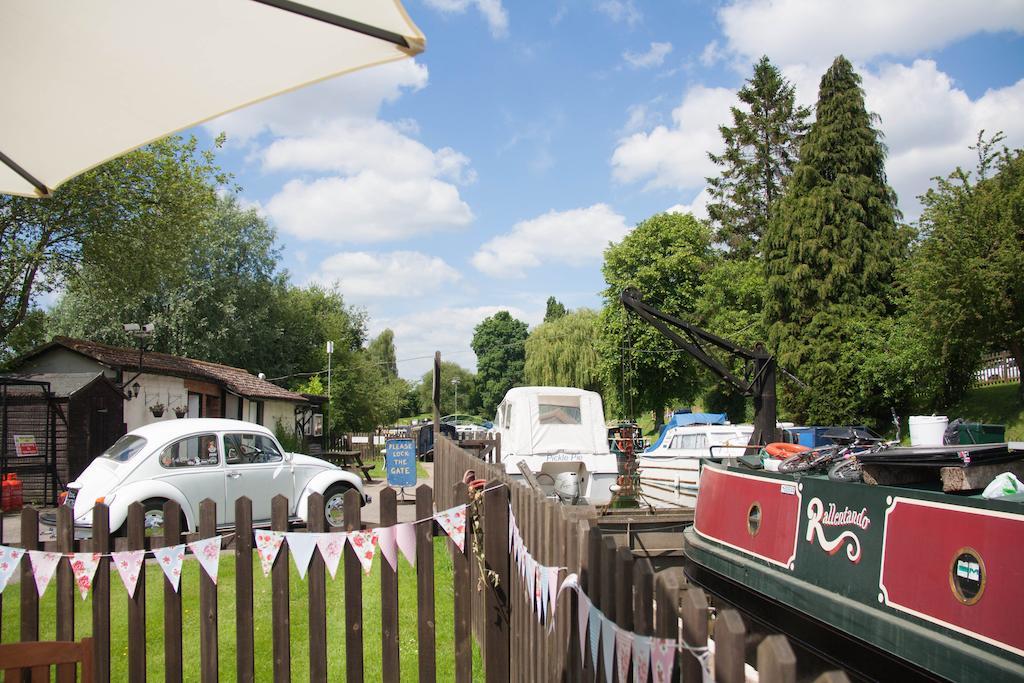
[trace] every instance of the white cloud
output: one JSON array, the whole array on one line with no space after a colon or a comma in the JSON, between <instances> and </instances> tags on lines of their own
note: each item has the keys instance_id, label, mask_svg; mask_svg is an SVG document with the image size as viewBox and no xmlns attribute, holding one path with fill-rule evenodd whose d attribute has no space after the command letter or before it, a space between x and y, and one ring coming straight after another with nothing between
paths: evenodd
<instances>
[{"instance_id":1,"label":"white cloud","mask_svg":"<svg viewBox=\"0 0 1024 683\"><path fill-rule=\"evenodd\" d=\"M722 145L718 125L728 120L729 107L735 104L735 92L729 89L695 86L686 93L680 106L672 111L672 126L658 125L648 133L638 132L620 140L612 156L613 174L616 180L627 183L646 181L646 188L692 189L703 185L706 177L714 174L716 168L707 156L707 151L717 151Z\"/></svg>"},{"instance_id":2,"label":"white cloud","mask_svg":"<svg viewBox=\"0 0 1024 683\"><path fill-rule=\"evenodd\" d=\"M718 10L718 17L730 49L753 60L766 53L777 64L808 63L817 65L829 63L839 53L854 61L864 61L880 55L913 56L924 51L939 49L981 31L1024 31L1024 11L1019 0L989 0L981 4L974 0L899 0L857 0L736 0Z\"/></svg>"},{"instance_id":3,"label":"white cloud","mask_svg":"<svg viewBox=\"0 0 1024 683\"><path fill-rule=\"evenodd\" d=\"M433 178L389 178L371 169L349 177L326 177L311 181L297 179L288 182L266 205L266 210L282 231L303 239L318 239L333 243L375 242L410 238L424 233L465 226L472 221L473 215L468 205L460 199L456 186Z\"/></svg>"},{"instance_id":4,"label":"white cloud","mask_svg":"<svg viewBox=\"0 0 1024 683\"><path fill-rule=\"evenodd\" d=\"M641 13L633 0L603 0L597 4L597 9L613 21L617 23L625 23L630 26L632 26L640 22L643 18Z\"/></svg>"},{"instance_id":5,"label":"white cloud","mask_svg":"<svg viewBox=\"0 0 1024 683\"><path fill-rule=\"evenodd\" d=\"M722 51L717 40L713 40L706 45L701 54L699 60L702 65L709 68L723 58Z\"/></svg>"},{"instance_id":6,"label":"white cloud","mask_svg":"<svg viewBox=\"0 0 1024 683\"><path fill-rule=\"evenodd\" d=\"M341 291L350 302L361 303L374 299L396 297L419 297L460 280L462 275L440 258L413 251L396 251L388 253L343 252L332 255L323 260L310 280L329 285L337 282Z\"/></svg>"},{"instance_id":7,"label":"white cloud","mask_svg":"<svg viewBox=\"0 0 1024 683\"><path fill-rule=\"evenodd\" d=\"M399 374L406 379L418 379L432 367L432 359L434 351L441 351L443 360L457 363L461 366L475 372L476 368L476 358L470 346L475 327L486 318L502 310L508 311L513 317L531 324L539 322L544 312L529 315L519 308L511 306L483 305L474 307L444 307L432 310L421 310L393 318L375 317L371 320L369 334L374 336L384 329L391 329L395 334L395 343Z\"/></svg>"},{"instance_id":8,"label":"white cloud","mask_svg":"<svg viewBox=\"0 0 1024 683\"><path fill-rule=\"evenodd\" d=\"M358 71L303 88L233 112L203 124L204 128L212 134L226 132L230 142L244 142L266 131L276 135L300 135L314 133L327 122L340 118L375 118L382 104L395 101L403 92L421 90L428 83L428 70L425 65L407 59Z\"/></svg>"},{"instance_id":9,"label":"white cloud","mask_svg":"<svg viewBox=\"0 0 1024 683\"><path fill-rule=\"evenodd\" d=\"M634 68L648 68L660 66L663 64L666 57L672 51L673 47L670 42L651 42L650 47L645 53L634 53L629 51L623 52L623 58Z\"/></svg>"},{"instance_id":10,"label":"white cloud","mask_svg":"<svg viewBox=\"0 0 1024 683\"><path fill-rule=\"evenodd\" d=\"M516 223L510 232L489 240L472 256L472 263L479 270L491 276L503 278L524 277L527 269L554 264L565 264L576 266L599 261L608 243L620 240L629 230L624 218L605 204L596 204L590 207L563 211L551 211L536 218Z\"/></svg>"},{"instance_id":11,"label":"white cloud","mask_svg":"<svg viewBox=\"0 0 1024 683\"><path fill-rule=\"evenodd\" d=\"M503 6L501 0L426 0L427 5L439 11L451 14L463 14L471 5L476 6L487 22L492 36L496 38L505 37L508 33L509 18L507 12Z\"/></svg>"},{"instance_id":12,"label":"white cloud","mask_svg":"<svg viewBox=\"0 0 1024 683\"><path fill-rule=\"evenodd\" d=\"M710 200L710 196L706 186L697 193L693 200L688 204L677 204L666 209L666 213L690 214L699 219L706 219L708 216L707 206Z\"/></svg>"}]
</instances>

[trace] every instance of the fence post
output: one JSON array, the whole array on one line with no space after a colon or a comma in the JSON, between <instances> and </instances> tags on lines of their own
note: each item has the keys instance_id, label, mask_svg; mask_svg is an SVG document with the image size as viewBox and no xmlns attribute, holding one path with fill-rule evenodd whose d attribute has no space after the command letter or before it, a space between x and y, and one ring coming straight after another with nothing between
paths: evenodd
<instances>
[{"instance_id":1,"label":"fence post","mask_svg":"<svg viewBox=\"0 0 1024 683\"><path fill-rule=\"evenodd\" d=\"M397 566L393 569L387 561L381 561L381 570L382 680L386 683L398 683L400 678L398 599L398 587ZM380 491L380 523L382 527L394 527L397 523L397 498L395 490L389 486ZM398 553L396 548L396 565Z\"/></svg>"},{"instance_id":2,"label":"fence post","mask_svg":"<svg viewBox=\"0 0 1024 683\"><path fill-rule=\"evenodd\" d=\"M682 641L689 648L703 648L707 646L708 638L708 603L705 593L699 588L692 587L682 592L681 601L682 629ZM702 676L703 669L701 664L692 651L684 649L681 655L681 671L684 680L694 680Z\"/></svg>"},{"instance_id":3,"label":"fence post","mask_svg":"<svg viewBox=\"0 0 1024 683\"><path fill-rule=\"evenodd\" d=\"M145 563L140 568L134 596L128 595L128 654L129 680L133 683L145 683L147 674L146 645L146 580ZM145 550L145 531L144 506L139 502L134 502L128 507L127 529L128 550Z\"/></svg>"},{"instance_id":4,"label":"fence post","mask_svg":"<svg viewBox=\"0 0 1024 683\"><path fill-rule=\"evenodd\" d=\"M589 530L587 541L587 570L586 593L590 599L593 607L600 609L599 602L602 570L601 559L602 538L603 534L595 520ZM584 663L585 681L598 681L598 669L594 662L600 660L600 638L597 647L593 646L589 637L589 620L586 640L587 650L589 654Z\"/></svg>"},{"instance_id":5,"label":"fence post","mask_svg":"<svg viewBox=\"0 0 1024 683\"><path fill-rule=\"evenodd\" d=\"M274 681L291 681L290 658L290 627L289 550L285 542L281 547L271 571L272 583L272 618L274 673ZM289 503L285 496L277 495L272 500L272 530L280 532L288 532Z\"/></svg>"},{"instance_id":6,"label":"fence post","mask_svg":"<svg viewBox=\"0 0 1024 683\"><path fill-rule=\"evenodd\" d=\"M219 676L218 635L218 600L216 584L200 566L199 573L200 661L202 683L217 683ZM210 499L204 499L199 505L199 538L204 539L216 537L216 503ZM221 552L218 544L217 553Z\"/></svg>"},{"instance_id":7,"label":"fence post","mask_svg":"<svg viewBox=\"0 0 1024 683\"><path fill-rule=\"evenodd\" d=\"M236 584L235 598L236 602L236 672L238 683L252 683L255 677L254 672L255 655L254 650L253 552L252 507L251 500L244 496L235 500L235 550Z\"/></svg>"},{"instance_id":8,"label":"fence post","mask_svg":"<svg viewBox=\"0 0 1024 683\"><path fill-rule=\"evenodd\" d=\"M164 645L165 679L168 683L180 682L183 676L182 661L182 623L181 596L165 576L163 581L164 593ZM181 509L176 501L167 501L163 506L164 535L163 539L164 547L172 547L178 545L181 539Z\"/></svg>"},{"instance_id":9,"label":"fence post","mask_svg":"<svg viewBox=\"0 0 1024 683\"><path fill-rule=\"evenodd\" d=\"M346 680L353 683L362 683L364 674L363 663L364 649L363 645L362 576L362 565L352 545L348 543L344 554L345 590ZM346 532L357 532L361 530L361 496L356 490L351 489L344 494L344 517Z\"/></svg>"},{"instance_id":10,"label":"fence post","mask_svg":"<svg viewBox=\"0 0 1024 683\"><path fill-rule=\"evenodd\" d=\"M655 635L662 638L669 638L673 640L679 640L679 594L681 589L685 584L685 578L681 568L674 567L659 572L655 581L656 609ZM675 657L677 664L679 658L677 652Z\"/></svg>"},{"instance_id":11,"label":"fence post","mask_svg":"<svg viewBox=\"0 0 1024 683\"><path fill-rule=\"evenodd\" d=\"M93 578L92 599L94 660L95 680L101 683L110 680L110 589L109 576L110 558L101 556ZM92 552L97 553L109 553L111 549L108 506L103 503L95 503L93 510L93 541Z\"/></svg>"},{"instance_id":12,"label":"fence post","mask_svg":"<svg viewBox=\"0 0 1024 683\"><path fill-rule=\"evenodd\" d=\"M69 561L65 558L59 562L56 575L56 641L74 641L75 623L75 609L74 605L75 589L73 575ZM63 504L57 510L57 550L62 553L74 552L72 508ZM75 675L75 665L62 665L57 667L57 681L73 680Z\"/></svg>"},{"instance_id":13,"label":"fence post","mask_svg":"<svg viewBox=\"0 0 1024 683\"><path fill-rule=\"evenodd\" d=\"M496 581L488 581L485 598L485 638L487 642L485 668L486 682L492 683L509 681L509 618L511 611L509 588L508 519L508 486L500 486L484 492L484 553L487 569L495 574Z\"/></svg>"},{"instance_id":14,"label":"fence post","mask_svg":"<svg viewBox=\"0 0 1024 683\"><path fill-rule=\"evenodd\" d=\"M431 486L424 484L416 488L416 516L420 523L415 525L418 621L418 660L419 682L424 683L433 683L436 679L436 654L433 543L433 498Z\"/></svg>"},{"instance_id":15,"label":"fence post","mask_svg":"<svg viewBox=\"0 0 1024 683\"><path fill-rule=\"evenodd\" d=\"M794 683L796 679L796 665L795 656L785 636L779 635L772 635L766 637L757 648L757 666L760 678L763 683Z\"/></svg>"},{"instance_id":16,"label":"fence post","mask_svg":"<svg viewBox=\"0 0 1024 683\"><path fill-rule=\"evenodd\" d=\"M307 613L308 621L309 672L310 681L327 681L326 592L326 576L324 559L315 551L309 563L306 576L308 591L308 609ZM326 531L325 504L322 494L314 493L307 500L307 517L308 531L312 533L321 533Z\"/></svg>"},{"instance_id":17,"label":"fence post","mask_svg":"<svg viewBox=\"0 0 1024 683\"><path fill-rule=\"evenodd\" d=\"M32 507L25 507L21 514L21 543L26 552L26 556L22 558L21 571L20 640L24 642L29 641L39 641L39 598L30 559L27 554L28 551L39 549L38 510Z\"/></svg>"},{"instance_id":18,"label":"fence post","mask_svg":"<svg viewBox=\"0 0 1024 683\"><path fill-rule=\"evenodd\" d=\"M472 588L469 575L469 560L465 551L460 551L453 541L449 545L453 563L454 619L455 671L456 683L469 683L472 679L472 655L471 610ZM468 488L465 483L459 482L452 486L452 500L455 505L469 504ZM467 506L467 525L465 543L471 546L472 538L470 511Z\"/></svg>"},{"instance_id":19,"label":"fence post","mask_svg":"<svg viewBox=\"0 0 1024 683\"><path fill-rule=\"evenodd\" d=\"M724 683L743 683L745 679L745 645L746 631L741 615L734 609L724 609L719 612L714 627L714 638L716 647L715 662L715 680Z\"/></svg>"}]
</instances>

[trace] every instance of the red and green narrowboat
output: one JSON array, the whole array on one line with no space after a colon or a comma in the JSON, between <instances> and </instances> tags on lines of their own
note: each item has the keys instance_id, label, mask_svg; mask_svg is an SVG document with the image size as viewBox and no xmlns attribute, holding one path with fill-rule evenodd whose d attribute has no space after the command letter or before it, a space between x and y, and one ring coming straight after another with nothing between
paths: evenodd
<instances>
[{"instance_id":1,"label":"red and green narrowboat","mask_svg":"<svg viewBox=\"0 0 1024 683\"><path fill-rule=\"evenodd\" d=\"M804 645L840 661L852 673L868 679L943 679L966 681L1024 680L1024 501L942 493L939 487L896 487L832 481L823 475L794 475L709 463L702 470L693 526L685 532L686 570L690 580L743 607L750 614L788 632Z\"/></svg>"}]
</instances>

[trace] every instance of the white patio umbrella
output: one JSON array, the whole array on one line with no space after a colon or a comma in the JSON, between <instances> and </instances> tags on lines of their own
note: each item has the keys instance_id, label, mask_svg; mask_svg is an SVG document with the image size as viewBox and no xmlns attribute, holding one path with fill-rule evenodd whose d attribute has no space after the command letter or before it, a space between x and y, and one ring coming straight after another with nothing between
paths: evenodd
<instances>
[{"instance_id":1,"label":"white patio umbrella","mask_svg":"<svg viewBox=\"0 0 1024 683\"><path fill-rule=\"evenodd\" d=\"M156 139L277 94L351 71L416 55L425 48L425 38L397 0L308 0L302 3L285 0L11 0L0 5L0 193L44 196L73 176Z\"/></svg>"}]
</instances>

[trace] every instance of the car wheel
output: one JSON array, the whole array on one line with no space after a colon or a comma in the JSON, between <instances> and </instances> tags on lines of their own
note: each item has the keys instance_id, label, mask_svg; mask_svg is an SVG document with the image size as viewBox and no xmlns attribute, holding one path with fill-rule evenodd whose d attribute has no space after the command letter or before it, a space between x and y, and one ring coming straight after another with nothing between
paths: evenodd
<instances>
[{"instance_id":1,"label":"car wheel","mask_svg":"<svg viewBox=\"0 0 1024 683\"><path fill-rule=\"evenodd\" d=\"M324 502L325 518L328 526L343 527L345 522L344 515L344 498L347 491L352 490L352 486L337 483L330 486L324 494Z\"/></svg>"},{"instance_id":2,"label":"car wheel","mask_svg":"<svg viewBox=\"0 0 1024 683\"><path fill-rule=\"evenodd\" d=\"M165 534L164 529L165 525L164 520L163 506L166 501L162 499L149 499L143 502L144 512L144 530L147 537L161 537ZM186 519L182 512L180 520L180 528L183 533L188 531Z\"/></svg>"}]
</instances>

